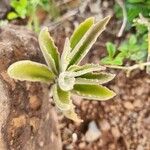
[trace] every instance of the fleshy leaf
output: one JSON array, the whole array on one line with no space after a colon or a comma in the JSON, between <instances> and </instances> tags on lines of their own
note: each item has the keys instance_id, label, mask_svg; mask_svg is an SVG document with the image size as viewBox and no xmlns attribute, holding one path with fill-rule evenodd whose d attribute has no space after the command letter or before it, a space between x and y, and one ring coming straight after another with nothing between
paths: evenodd
<instances>
[{"instance_id":1,"label":"fleshy leaf","mask_svg":"<svg viewBox=\"0 0 150 150\"><path fill-rule=\"evenodd\" d=\"M74 108L71 109L67 111L65 111L63 112L64 116L74 121L80 123L84 121L82 120L81 120L75 112Z\"/></svg>"},{"instance_id":2,"label":"fleshy leaf","mask_svg":"<svg viewBox=\"0 0 150 150\"><path fill-rule=\"evenodd\" d=\"M39 35L39 42L41 50L46 61L48 65L52 70L55 74L57 74L59 70L59 63L60 59L59 61L60 58L57 47L55 45L53 40L48 31L48 28L46 27L43 29L42 29Z\"/></svg>"},{"instance_id":3,"label":"fleshy leaf","mask_svg":"<svg viewBox=\"0 0 150 150\"><path fill-rule=\"evenodd\" d=\"M60 63L61 67L61 71L63 71L61 72L66 71L67 67L69 63L69 61L67 57L69 54L71 49L70 46L70 42L68 38L66 38L63 51L61 57L61 65Z\"/></svg>"},{"instance_id":4,"label":"fleshy leaf","mask_svg":"<svg viewBox=\"0 0 150 150\"><path fill-rule=\"evenodd\" d=\"M98 73L88 73L78 77L77 79L76 77L76 83L81 84L103 84L108 82L112 80L115 76L116 75L108 73L102 72Z\"/></svg>"},{"instance_id":5,"label":"fleshy leaf","mask_svg":"<svg viewBox=\"0 0 150 150\"><path fill-rule=\"evenodd\" d=\"M72 51L69 57L71 60L69 64L69 66L76 64L79 64L80 62L88 52L97 39L100 34L105 30L105 27L108 22L110 18L111 17L107 17L93 25L85 34L79 42Z\"/></svg>"},{"instance_id":6,"label":"fleshy leaf","mask_svg":"<svg viewBox=\"0 0 150 150\"><path fill-rule=\"evenodd\" d=\"M75 83L75 78L72 76L71 76L70 72L63 72L61 73L60 74L58 79L58 83L61 89L65 91L67 91L72 90Z\"/></svg>"},{"instance_id":7,"label":"fleshy leaf","mask_svg":"<svg viewBox=\"0 0 150 150\"><path fill-rule=\"evenodd\" d=\"M64 111L71 109L72 105L70 98L70 92L67 92L60 89L58 85L54 84L56 85L53 85L53 98L55 102L57 107L61 110L63 111L66 110Z\"/></svg>"},{"instance_id":8,"label":"fleshy leaf","mask_svg":"<svg viewBox=\"0 0 150 150\"><path fill-rule=\"evenodd\" d=\"M71 47L72 49L77 45L84 35L94 23L94 19L95 18L91 17L87 19L77 27L71 37L70 44L71 42Z\"/></svg>"},{"instance_id":9,"label":"fleshy leaf","mask_svg":"<svg viewBox=\"0 0 150 150\"><path fill-rule=\"evenodd\" d=\"M99 85L82 84L81 84L75 84L74 87L73 92L78 95L83 97L84 98L89 99L98 100L102 101L107 100L115 96L116 94L112 91L110 90L106 87Z\"/></svg>"},{"instance_id":10,"label":"fleshy leaf","mask_svg":"<svg viewBox=\"0 0 150 150\"><path fill-rule=\"evenodd\" d=\"M24 81L24 80L31 81L37 81L44 82L48 83L46 82L52 82L50 81L54 80L55 76L53 72L49 70L47 66L42 64L27 60L23 60L23 61L16 62L9 67L7 73L8 71L9 76L15 79L21 80Z\"/></svg>"},{"instance_id":11,"label":"fleshy leaf","mask_svg":"<svg viewBox=\"0 0 150 150\"><path fill-rule=\"evenodd\" d=\"M68 70L73 73L69 73L73 76L76 77L89 73L94 71L98 71L105 70L105 67L101 66L98 64L85 64L87 65L79 66L75 65L71 66Z\"/></svg>"}]
</instances>

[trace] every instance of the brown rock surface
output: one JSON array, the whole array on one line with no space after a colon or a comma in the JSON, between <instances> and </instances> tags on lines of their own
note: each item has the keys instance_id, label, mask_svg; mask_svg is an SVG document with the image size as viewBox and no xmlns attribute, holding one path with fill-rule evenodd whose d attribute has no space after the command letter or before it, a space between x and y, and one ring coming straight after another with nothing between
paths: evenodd
<instances>
[{"instance_id":1,"label":"brown rock surface","mask_svg":"<svg viewBox=\"0 0 150 150\"><path fill-rule=\"evenodd\" d=\"M6 71L9 65L19 60L30 59L39 62L43 60L41 53L39 49L37 38L33 33L29 31L26 28L9 25L3 28L0 28L0 93L0 110L1 114L0 119L0 150L7 150L5 149L14 150L49 150L53 147L53 150L61 150L61 143L60 136L58 128L57 116L54 109L49 101L49 91L47 86L39 83L22 82L13 80L7 75ZM36 96L36 101L34 98L31 102L31 97Z\"/></svg>"}]
</instances>

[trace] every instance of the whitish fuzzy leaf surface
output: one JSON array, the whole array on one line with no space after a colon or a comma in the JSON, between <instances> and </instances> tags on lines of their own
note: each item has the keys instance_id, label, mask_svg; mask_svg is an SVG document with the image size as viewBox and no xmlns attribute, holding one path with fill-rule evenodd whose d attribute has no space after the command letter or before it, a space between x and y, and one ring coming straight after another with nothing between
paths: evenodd
<instances>
[{"instance_id":1,"label":"whitish fuzzy leaf surface","mask_svg":"<svg viewBox=\"0 0 150 150\"><path fill-rule=\"evenodd\" d=\"M56 46L55 45L53 40L48 31L48 28L43 28L45 29L42 29L39 35L39 42L41 50L48 65L52 70L55 74L57 74L59 69L59 54Z\"/></svg>"},{"instance_id":2,"label":"whitish fuzzy leaf surface","mask_svg":"<svg viewBox=\"0 0 150 150\"><path fill-rule=\"evenodd\" d=\"M102 100L107 100L115 96L115 93L107 88L103 86L99 85L82 84L81 84L75 84L74 87L73 91L74 93L87 99L99 100L104 101Z\"/></svg>"},{"instance_id":3,"label":"whitish fuzzy leaf surface","mask_svg":"<svg viewBox=\"0 0 150 150\"><path fill-rule=\"evenodd\" d=\"M112 80L115 76L116 75L108 73L102 72L98 73L88 73L78 77L77 79L76 77L76 83L83 84L103 84L108 82Z\"/></svg>"},{"instance_id":4,"label":"whitish fuzzy leaf surface","mask_svg":"<svg viewBox=\"0 0 150 150\"><path fill-rule=\"evenodd\" d=\"M79 123L84 121L80 119L75 112L74 108L71 109L67 111L64 111L63 113L65 116L66 117L76 122L78 122Z\"/></svg>"},{"instance_id":5,"label":"whitish fuzzy leaf surface","mask_svg":"<svg viewBox=\"0 0 150 150\"><path fill-rule=\"evenodd\" d=\"M58 79L58 83L61 89L65 91L67 91L72 90L75 83L75 78L70 76L70 73L68 72L63 72L61 73L60 74Z\"/></svg>"},{"instance_id":6,"label":"whitish fuzzy leaf surface","mask_svg":"<svg viewBox=\"0 0 150 150\"><path fill-rule=\"evenodd\" d=\"M68 38L66 38L63 51L61 57L61 62L60 67L61 65L61 69L62 73L64 70L65 72L69 63L69 59L67 57L69 54L71 49L70 46L70 42Z\"/></svg>"},{"instance_id":7,"label":"whitish fuzzy leaf surface","mask_svg":"<svg viewBox=\"0 0 150 150\"><path fill-rule=\"evenodd\" d=\"M56 104L56 105L59 109L64 111L65 109L65 111L71 109L72 105L70 98L70 93L65 91L61 90L61 88L59 88L59 86L55 84L54 86L53 84L53 98Z\"/></svg>"},{"instance_id":8,"label":"whitish fuzzy leaf surface","mask_svg":"<svg viewBox=\"0 0 150 150\"><path fill-rule=\"evenodd\" d=\"M70 66L74 64L79 64L80 62L88 52L97 39L100 34L105 30L105 27L108 22L110 18L111 17L107 17L93 25L85 34L75 47L72 51L69 57L71 60L69 64L69 66Z\"/></svg>"},{"instance_id":9,"label":"whitish fuzzy leaf surface","mask_svg":"<svg viewBox=\"0 0 150 150\"><path fill-rule=\"evenodd\" d=\"M85 64L87 65L79 66L75 65L71 66L68 70L73 73L70 73L71 75L75 77L80 76L86 74L90 72L97 71L105 70L105 67L101 66L98 64Z\"/></svg>"},{"instance_id":10,"label":"whitish fuzzy leaf surface","mask_svg":"<svg viewBox=\"0 0 150 150\"><path fill-rule=\"evenodd\" d=\"M49 68L45 65L31 61L25 60L24 61L20 61L13 64L8 68L8 73L10 77L16 79L21 80L34 81L47 82L51 82L55 77L54 73L48 69Z\"/></svg>"},{"instance_id":11,"label":"whitish fuzzy leaf surface","mask_svg":"<svg viewBox=\"0 0 150 150\"><path fill-rule=\"evenodd\" d=\"M77 45L84 35L94 23L94 18L92 17L87 19L77 27L71 37L70 43L71 41L71 47L72 49Z\"/></svg>"}]
</instances>

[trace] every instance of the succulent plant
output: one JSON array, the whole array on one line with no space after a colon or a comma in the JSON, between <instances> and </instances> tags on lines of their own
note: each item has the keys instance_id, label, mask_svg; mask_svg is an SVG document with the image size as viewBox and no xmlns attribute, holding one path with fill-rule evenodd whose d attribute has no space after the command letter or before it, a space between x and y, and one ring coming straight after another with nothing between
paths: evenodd
<instances>
[{"instance_id":1,"label":"succulent plant","mask_svg":"<svg viewBox=\"0 0 150 150\"><path fill-rule=\"evenodd\" d=\"M66 117L78 122L82 121L80 120L75 112L75 107L72 102L71 98L71 93L76 94L84 98L91 100L101 100L99 101L107 100L115 96L115 93L104 86L100 85L105 83L113 79L115 75L113 74L103 72L106 68L97 64L87 64L80 66L78 65L81 61L89 51L92 46L98 37L105 29L105 27L111 17L107 17L96 23L94 23L94 18L91 17L87 19L77 27L70 39L66 38L63 51L61 57L56 46L55 45L53 40L49 33L47 28L42 29L39 35L39 42L41 50L46 61L47 65L35 62L28 60L24 60L16 62L8 68L8 73L11 78L36 82L44 82L48 84L52 84L51 90L52 90L53 99L56 105L63 113Z\"/></svg>"}]
</instances>

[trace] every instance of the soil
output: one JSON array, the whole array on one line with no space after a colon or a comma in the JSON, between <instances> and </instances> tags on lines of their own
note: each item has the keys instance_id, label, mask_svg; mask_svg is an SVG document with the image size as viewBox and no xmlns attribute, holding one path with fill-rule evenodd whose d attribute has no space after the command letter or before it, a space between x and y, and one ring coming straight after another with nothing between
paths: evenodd
<instances>
[{"instance_id":1,"label":"soil","mask_svg":"<svg viewBox=\"0 0 150 150\"><path fill-rule=\"evenodd\" d=\"M80 99L77 97L74 98L74 102L77 106L77 111L84 121L82 124L78 125L74 124L75 123L70 122L63 118L61 121L63 125L61 129L61 134L63 138L63 145L64 149L68 149L99 150L150 150L150 130L149 126L150 120L150 77L143 72L133 73L132 77L127 78L123 72L120 72L114 81L107 85L117 93L116 97L108 101L104 102L100 102L84 100ZM96 123L101 134L98 139L94 141L90 141L90 142L86 140L86 135L88 128L89 123L93 121ZM77 136L74 140L74 133Z\"/></svg>"}]
</instances>

